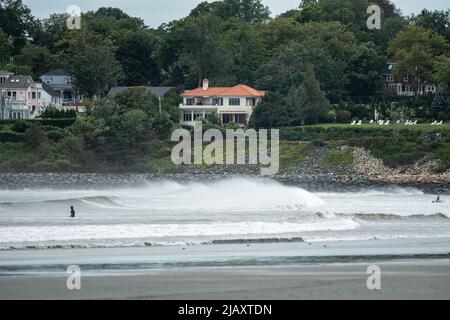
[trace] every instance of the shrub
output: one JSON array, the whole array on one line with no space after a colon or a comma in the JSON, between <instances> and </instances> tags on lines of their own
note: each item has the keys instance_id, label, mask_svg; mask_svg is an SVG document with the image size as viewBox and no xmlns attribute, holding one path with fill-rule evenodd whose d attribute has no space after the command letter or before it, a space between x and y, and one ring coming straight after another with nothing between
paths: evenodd
<instances>
[{"instance_id":1,"label":"shrub","mask_svg":"<svg viewBox=\"0 0 450 320\"><path fill-rule=\"evenodd\" d=\"M350 121L351 117L351 112L346 110L341 110L343 111L338 111L336 115L336 122L339 123L348 123Z\"/></svg>"},{"instance_id":2,"label":"shrub","mask_svg":"<svg viewBox=\"0 0 450 320\"><path fill-rule=\"evenodd\" d=\"M22 119L15 121L15 123L13 125L13 129L15 132L24 133L30 126L28 122Z\"/></svg>"}]
</instances>

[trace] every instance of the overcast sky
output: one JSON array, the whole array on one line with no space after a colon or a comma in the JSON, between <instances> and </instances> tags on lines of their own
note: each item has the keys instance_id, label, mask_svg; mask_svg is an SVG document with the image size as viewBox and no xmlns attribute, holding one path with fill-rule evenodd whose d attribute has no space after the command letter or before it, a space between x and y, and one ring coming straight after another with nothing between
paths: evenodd
<instances>
[{"instance_id":1,"label":"overcast sky","mask_svg":"<svg viewBox=\"0 0 450 320\"><path fill-rule=\"evenodd\" d=\"M47 18L49 14L65 12L67 7L71 5L77 5L83 12L96 9L105 6L116 7L120 8L130 15L143 18L146 24L152 27L157 27L162 23L181 18L189 14L190 10L203 0L22 0L32 10L32 14L39 18ZM419 12L424 8L431 9L446 9L450 7L448 0L392 0L402 11L406 15ZM277 15L288 10L293 9L298 7L300 0L262 0L263 3L269 7L273 15Z\"/></svg>"}]
</instances>

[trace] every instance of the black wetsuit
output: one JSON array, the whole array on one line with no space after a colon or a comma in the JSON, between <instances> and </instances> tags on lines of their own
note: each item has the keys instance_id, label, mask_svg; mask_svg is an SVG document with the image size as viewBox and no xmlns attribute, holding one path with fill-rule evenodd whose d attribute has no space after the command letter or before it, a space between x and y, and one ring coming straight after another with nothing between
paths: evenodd
<instances>
[{"instance_id":1,"label":"black wetsuit","mask_svg":"<svg viewBox=\"0 0 450 320\"><path fill-rule=\"evenodd\" d=\"M73 207L71 207L71 212L70 217L73 218L75 217L75 211Z\"/></svg>"}]
</instances>

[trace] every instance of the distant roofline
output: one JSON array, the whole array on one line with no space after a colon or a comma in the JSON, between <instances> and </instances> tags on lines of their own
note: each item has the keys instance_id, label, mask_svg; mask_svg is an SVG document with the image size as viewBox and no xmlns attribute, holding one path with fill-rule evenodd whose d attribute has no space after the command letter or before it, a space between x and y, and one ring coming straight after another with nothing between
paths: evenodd
<instances>
[{"instance_id":1,"label":"distant roofline","mask_svg":"<svg viewBox=\"0 0 450 320\"><path fill-rule=\"evenodd\" d=\"M54 69L47 72L41 75L41 77L44 76L70 76L64 69L58 68L59 69Z\"/></svg>"},{"instance_id":2,"label":"distant roofline","mask_svg":"<svg viewBox=\"0 0 450 320\"><path fill-rule=\"evenodd\" d=\"M194 89L190 90L186 90L181 96L186 97L194 97L198 96L205 97L234 97L238 96L243 97L262 97L267 93L264 91L258 90L247 85L243 84L238 84L230 87L210 87L206 90L203 90L203 87L198 87ZM245 94L239 93L229 93L226 91L231 91L234 89L240 90L245 92ZM256 93L251 92L253 89Z\"/></svg>"}]
</instances>

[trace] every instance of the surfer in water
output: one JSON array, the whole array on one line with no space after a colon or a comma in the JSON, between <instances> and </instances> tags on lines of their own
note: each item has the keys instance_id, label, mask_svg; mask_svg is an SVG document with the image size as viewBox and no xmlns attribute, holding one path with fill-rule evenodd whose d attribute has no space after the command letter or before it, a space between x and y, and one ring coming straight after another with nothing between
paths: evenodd
<instances>
[{"instance_id":1,"label":"surfer in water","mask_svg":"<svg viewBox=\"0 0 450 320\"><path fill-rule=\"evenodd\" d=\"M73 206L69 207L71 208L70 212L70 216L71 218L75 218L75 211Z\"/></svg>"},{"instance_id":2,"label":"surfer in water","mask_svg":"<svg viewBox=\"0 0 450 320\"><path fill-rule=\"evenodd\" d=\"M440 199L440 195L438 195L436 200L432 202L435 203L441 203L444 201Z\"/></svg>"}]
</instances>

